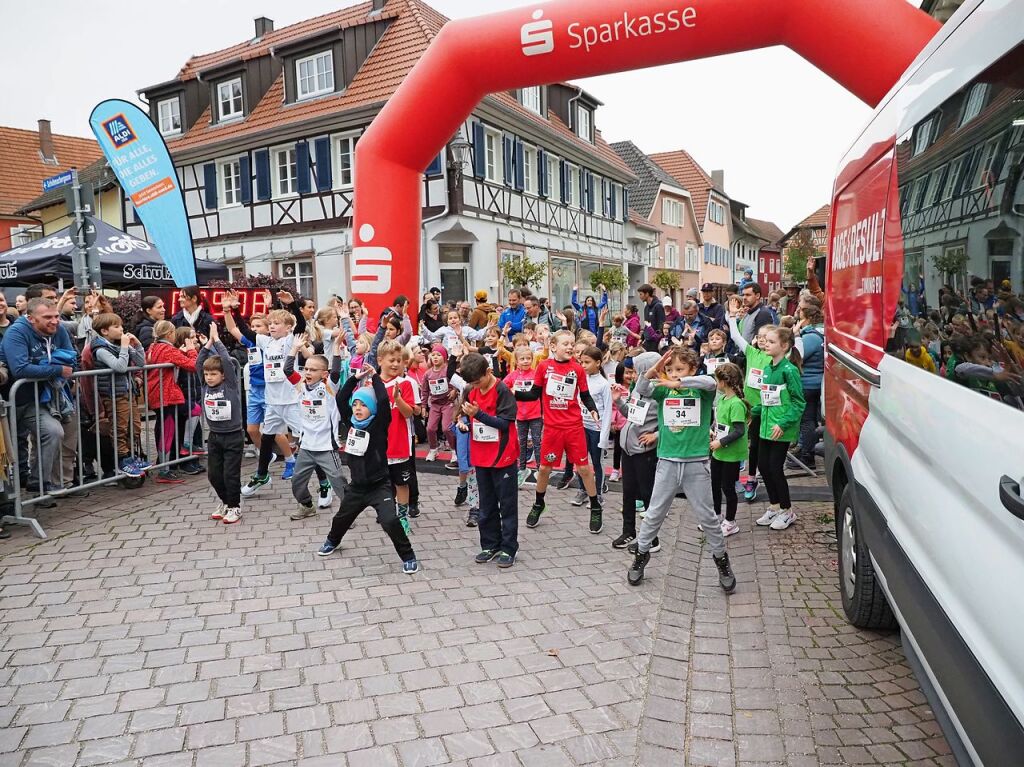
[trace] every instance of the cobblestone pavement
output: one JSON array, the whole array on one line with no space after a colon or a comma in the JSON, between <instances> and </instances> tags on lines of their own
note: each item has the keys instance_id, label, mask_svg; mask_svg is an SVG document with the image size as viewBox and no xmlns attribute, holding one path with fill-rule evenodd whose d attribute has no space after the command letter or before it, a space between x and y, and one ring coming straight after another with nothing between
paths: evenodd
<instances>
[{"instance_id":1,"label":"cobblestone pavement","mask_svg":"<svg viewBox=\"0 0 1024 767\"><path fill-rule=\"evenodd\" d=\"M118 765L157 767L230 767L301 764L310 767L619 765L711 765L952 764L949 750L900 650L898 637L858 631L846 625L839 607L829 505L804 505L798 526L782 533L751 529L753 507L740 509L741 534L728 540L740 588L726 599L683 501L674 508L640 589L625 584L628 556L609 547L618 527L617 513L607 514L605 533L589 536L584 515L568 504L570 493L549 492L549 510L536 530L522 529L520 559L510 571L470 562L479 542L452 504L452 480L422 476L422 508L413 540L424 569L412 578L401 573L392 547L369 513L360 518L336 555L322 560L312 554L325 535L328 516L289 522L286 483L278 481L247 508L243 523L230 528L207 520L212 493L201 481L170 490L149 483L142 491L105 490L41 514L52 538L39 543L22 527L0 545L0 767Z\"/></svg>"}]
</instances>

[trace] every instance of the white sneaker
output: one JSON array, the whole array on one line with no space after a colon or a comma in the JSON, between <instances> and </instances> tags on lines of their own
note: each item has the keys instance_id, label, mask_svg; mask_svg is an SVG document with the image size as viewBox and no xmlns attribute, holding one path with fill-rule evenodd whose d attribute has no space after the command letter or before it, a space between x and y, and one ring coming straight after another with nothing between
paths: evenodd
<instances>
[{"instance_id":1,"label":"white sneaker","mask_svg":"<svg viewBox=\"0 0 1024 767\"><path fill-rule=\"evenodd\" d=\"M437 459L438 450L437 448L433 448L429 450L427 455L425 459L428 462L433 462Z\"/></svg>"},{"instance_id":2,"label":"white sneaker","mask_svg":"<svg viewBox=\"0 0 1024 767\"><path fill-rule=\"evenodd\" d=\"M318 498L317 503L319 508L329 508L333 502L334 496L333 488L329 485L325 486L321 486L318 492Z\"/></svg>"},{"instance_id":3,"label":"white sneaker","mask_svg":"<svg viewBox=\"0 0 1024 767\"><path fill-rule=\"evenodd\" d=\"M210 517L211 520L221 520L224 516L226 506L224 503L220 503L211 514Z\"/></svg>"},{"instance_id":4,"label":"white sneaker","mask_svg":"<svg viewBox=\"0 0 1024 767\"><path fill-rule=\"evenodd\" d=\"M247 445L243 451L243 457L247 459L258 458L258 449L253 445Z\"/></svg>"},{"instance_id":5,"label":"white sneaker","mask_svg":"<svg viewBox=\"0 0 1024 767\"><path fill-rule=\"evenodd\" d=\"M797 519L797 513L791 509L780 512L771 523L770 527L774 530L784 530L791 526Z\"/></svg>"},{"instance_id":6,"label":"white sneaker","mask_svg":"<svg viewBox=\"0 0 1024 767\"><path fill-rule=\"evenodd\" d=\"M781 513L780 509L770 506L769 506L761 517L755 521L758 526L770 526L776 518Z\"/></svg>"},{"instance_id":7,"label":"white sneaker","mask_svg":"<svg viewBox=\"0 0 1024 767\"><path fill-rule=\"evenodd\" d=\"M727 537L740 533L739 525L734 522L724 520L721 524L721 528L723 537Z\"/></svg>"},{"instance_id":8,"label":"white sneaker","mask_svg":"<svg viewBox=\"0 0 1024 767\"><path fill-rule=\"evenodd\" d=\"M617 470L613 470L609 476L608 479L609 482L618 482L621 477L621 472Z\"/></svg>"},{"instance_id":9,"label":"white sneaker","mask_svg":"<svg viewBox=\"0 0 1024 767\"><path fill-rule=\"evenodd\" d=\"M229 525L230 524L235 524L241 520L241 512L239 508L227 508L223 518L223 524Z\"/></svg>"},{"instance_id":10,"label":"white sneaker","mask_svg":"<svg viewBox=\"0 0 1024 767\"><path fill-rule=\"evenodd\" d=\"M716 525L721 526L723 519L722 515L718 514L716 517ZM702 524L698 523L697 528L700 532L704 532L704 528Z\"/></svg>"}]
</instances>

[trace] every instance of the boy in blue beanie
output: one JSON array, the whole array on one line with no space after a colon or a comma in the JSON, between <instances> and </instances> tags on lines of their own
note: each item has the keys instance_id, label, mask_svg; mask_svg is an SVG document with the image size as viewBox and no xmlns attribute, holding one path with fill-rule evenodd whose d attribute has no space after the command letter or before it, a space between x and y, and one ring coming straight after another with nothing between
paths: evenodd
<instances>
[{"instance_id":1,"label":"boy in blue beanie","mask_svg":"<svg viewBox=\"0 0 1024 767\"><path fill-rule=\"evenodd\" d=\"M419 567L413 548L398 516L392 491L387 457L388 435L391 418L391 403L383 381L373 368L367 365L346 382L336 397L341 420L352 424L344 447L352 479L345 486L340 508L334 517L327 539L317 552L323 558L335 552L349 528L366 508L371 507L376 511L378 522L391 539L403 563L403 571L408 574L417 573ZM363 386L366 379L372 379L372 388Z\"/></svg>"}]
</instances>

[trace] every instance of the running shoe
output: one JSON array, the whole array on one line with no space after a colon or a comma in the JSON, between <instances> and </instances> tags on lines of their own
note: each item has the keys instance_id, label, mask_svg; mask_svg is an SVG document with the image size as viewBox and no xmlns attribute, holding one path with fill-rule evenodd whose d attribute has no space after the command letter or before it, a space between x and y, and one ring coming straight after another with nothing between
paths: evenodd
<instances>
[{"instance_id":1,"label":"running shoe","mask_svg":"<svg viewBox=\"0 0 1024 767\"><path fill-rule=\"evenodd\" d=\"M257 493L259 489L265 486L270 486L272 481L269 473L261 477L254 473L246 484L241 487L241 494L247 498Z\"/></svg>"}]
</instances>

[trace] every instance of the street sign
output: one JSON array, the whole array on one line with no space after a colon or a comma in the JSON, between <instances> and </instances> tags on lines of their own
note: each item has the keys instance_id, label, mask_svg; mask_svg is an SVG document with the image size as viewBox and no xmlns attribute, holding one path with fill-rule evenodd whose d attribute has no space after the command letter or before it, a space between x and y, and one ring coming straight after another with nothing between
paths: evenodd
<instances>
[{"instance_id":1,"label":"street sign","mask_svg":"<svg viewBox=\"0 0 1024 767\"><path fill-rule=\"evenodd\" d=\"M73 171L69 170L43 180L43 191L46 192L71 184L73 181Z\"/></svg>"}]
</instances>

